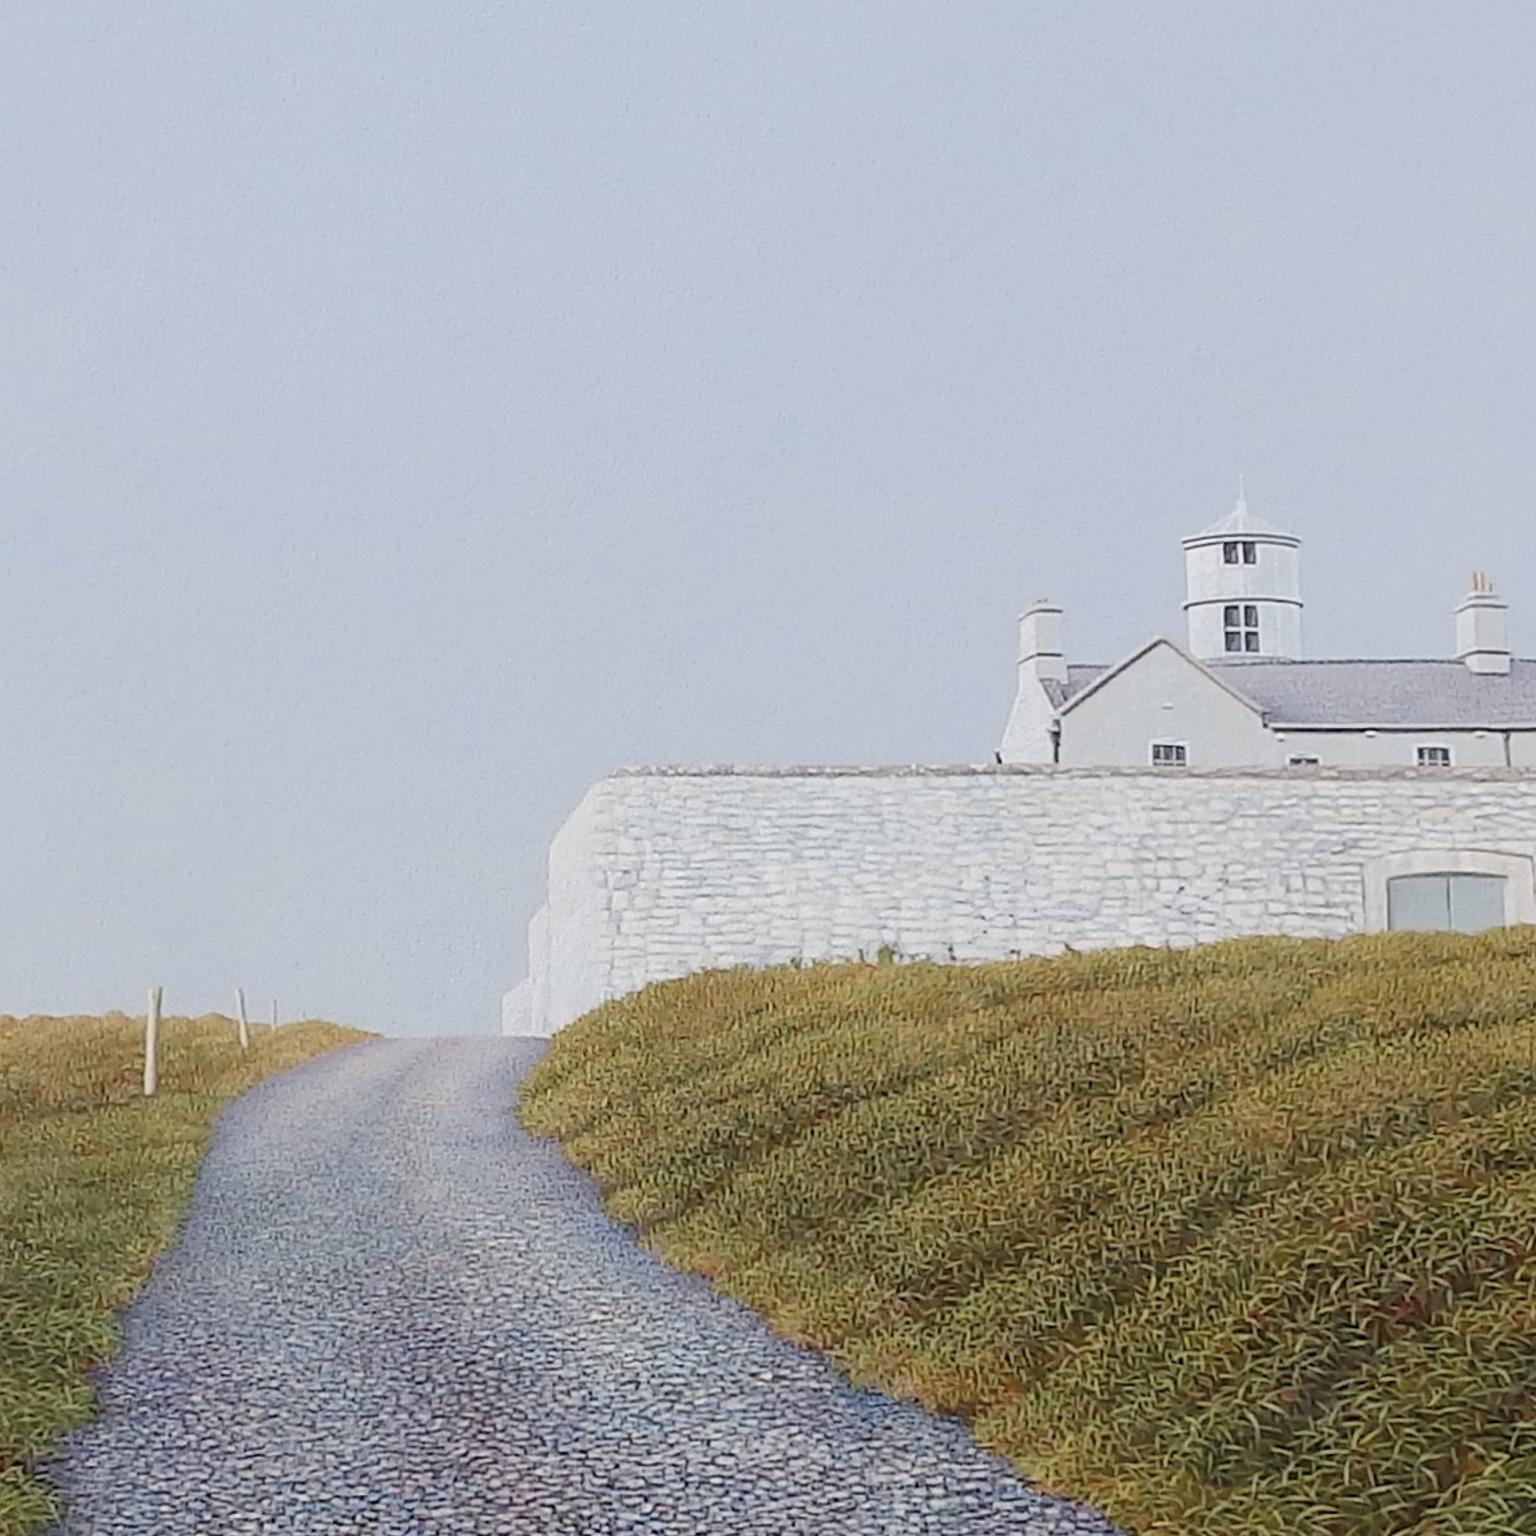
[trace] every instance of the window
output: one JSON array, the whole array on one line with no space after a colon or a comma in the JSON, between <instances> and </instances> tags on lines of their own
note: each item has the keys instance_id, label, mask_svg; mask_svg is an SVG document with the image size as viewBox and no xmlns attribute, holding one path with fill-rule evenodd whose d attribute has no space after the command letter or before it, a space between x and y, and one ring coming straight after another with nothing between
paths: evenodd
<instances>
[{"instance_id":1,"label":"window","mask_svg":"<svg viewBox=\"0 0 1536 1536\"><path fill-rule=\"evenodd\" d=\"M1259 633L1259 612L1257 604L1226 604L1223 609L1225 651L1255 653L1260 650Z\"/></svg>"},{"instance_id":2,"label":"window","mask_svg":"<svg viewBox=\"0 0 1536 1536\"><path fill-rule=\"evenodd\" d=\"M1434 744L1436 745L1418 745L1417 750L1417 765L1421 767L1452 767L1452 754L1449 746Z\"/></svg>"},{"instance_id":3,"label":"window","mask_svg":"<svg viewBox=\"0 0 1536 1536\"><path fill-rule=\"evenodd\" d=\"M1256 544L1252 541L1242 541L1242 564L1256 564Z\"/></svg>"},{"instance_id":4,"label":"window","mask_svg":"<svg viewBox=\"0 0 1536 1536\"><path fill-rule=\"evenodd\" d=\"M1317 755L1293 753L1286 758L1287 766L1303 766L1320 765L1320 759Z\"/></svg>"},{"instance_id":5,"label":"window","mask_svg":"<svg viewBox=\"0 0 1536 1536\"><path fill-rule=\"evenodd\" d=\"M1224 563L1229 564L1239 563L1240 555L1240 545L1238 541L1229 541L1224 543L1223 548Z\"/></svg>"},{"instance_id":6,"label":"window","mask_svg":"<svg viewBox=\"0 0 1536 1536\"><path fill-rule=\"evenodd\" d=\"M1470 873L1435 873L1394 877L1387 881L1387 927L1396 930L1443 930L1472 933L1504 925L1507 880L1504 876Z\"/></svg>"},{"instance_id":7,"label":"window","mask_svg":"<svg viewBox=\"0 0 1536 1536\"><path fill-rule=\"evenodd\" d=\"M1187 747L1185 743L1161 742L1151 742L1151 763L1155 766L1187 766Z\"/></svg>"}]
</instances>

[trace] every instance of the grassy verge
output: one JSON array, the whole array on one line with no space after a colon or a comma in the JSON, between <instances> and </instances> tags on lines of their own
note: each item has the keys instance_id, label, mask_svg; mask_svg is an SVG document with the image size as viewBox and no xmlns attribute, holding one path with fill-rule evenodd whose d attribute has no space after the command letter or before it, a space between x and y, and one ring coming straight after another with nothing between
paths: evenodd
<instances>
[{"instance_id":1,"label":"grassy verge","mask_svg":"<svg viewBox=\"0 0 1536 1536\"><path fill-rule=\"evenodd\" d=\"M84 1370L111 1354L118 1336L114 1311L132 1299L179 1225L213 1121L225 1103L259 1081L331 1048L370 1037L362 1032L316 1021L252 1029L251 1048L241 1052L232 1021L216 1015L162 1020L159 1093L150 1101L141 1097L143 1020L115 1014L100 1018L16 1018L0 1015L0 1536L23 1536L54 1516L48 1490L27 1468L61 1433L92 1416L94 1398Z\"/></svg>"},{"instance_id":2,"label":"grassy verge","mask_svg":"<svg viewBox=\"0 0 1536 1536\"><path fill-rule=\"evenodd\" d=\"M982 966L836 965L701 973L604 1006L560 1032L519 1091L519 1118L598 1180L610 1213L639 1229L647 1248L760 1311L782 1335L825 1351L856 1381L970 1420L974 1435L1046 1490L1092 1502L1145 1536L1536 1536L1536 928L1478 934L1390 934L1326 940L1247 939L1182 950L1133 949Z\"/></svg>"}]
</instances>

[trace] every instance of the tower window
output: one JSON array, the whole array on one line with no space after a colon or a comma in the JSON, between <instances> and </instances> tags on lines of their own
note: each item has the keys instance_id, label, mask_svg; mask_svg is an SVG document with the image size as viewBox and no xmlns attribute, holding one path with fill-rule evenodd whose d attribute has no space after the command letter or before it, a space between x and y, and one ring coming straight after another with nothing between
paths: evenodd
<instances>
[{"instance_id":1,"label":"tower window","mask_svg":"<svg viewBox=\"0 0 1536 1536\"><path fill-rule=\"evenodd\" d=\"M1242 541L1242 564L1256 564L1256 544L1252 541Z\"/></svg>"},{"instance_id":2,"label":"tower window","mask_svg":"<svg viewBox=\"0 0 1536 1536\"><path fill-rule=\"evenodd\" d=\"M1449 746L1437 745L1418 745L1417 750L1417 767L1452 767L1452 754Z\"/></svg>"},{"instance_id":3,"label":"tower window","mask_svg":"<svg viewBox=\"0 0 1536 1536\"><path fill-rule=\"evenodd\" d=\"M1224 604L1224 642L1226 653L1256 653L1260 650L1258 605L1253 604Z\"/></svg>"},{"instance_id":4,"label":"tower window","mask_svg":"<svg viewBox=\"0 0 1536 1536\"><path fill-rule=\"evenodd\" d=\"M1231 564L1239 563L1240 557L1240 543L1236 541L1229 541L1224 543L1223 548L1224 563Z\"/></svg>"},{"instance_id":5,"label":"tower window","mask_svg":"<svg viewBox=\"0 0 1536 1536\"><path fill-rule=\"evenodd\" d=\"M1153 741L1151 745L1151 765L1156 766L1187 766L1187 744L1162 741Z\"/></svg>"}]
</instances>

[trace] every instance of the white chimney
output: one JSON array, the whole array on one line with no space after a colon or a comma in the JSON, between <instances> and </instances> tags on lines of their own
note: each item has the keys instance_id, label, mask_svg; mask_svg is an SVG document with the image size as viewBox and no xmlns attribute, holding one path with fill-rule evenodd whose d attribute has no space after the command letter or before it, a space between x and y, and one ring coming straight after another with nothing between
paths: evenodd
<instances>
[{"instance_id":1,"label":"white chimney","mask_svg":"<svg viewBox=\"0 0 1536 1536\"><path fill-rule=\"evenodd\" d=\"M1063 648L1063 610L1044 599L1038 599L1020 616L1019 667L1022 675L1031 673L1036 679L1063 682L1068 678Z\"/></svg>"},{"instance_id":2,"label":"white chimney","mask_svg":"<svg viewBox=\"0 0 1536 1536\"><path fill-rule=\"evenodd\" d=\"M1508 606L1495 592L1491 583L1483 573L1474 571L1470 590L1455 611L1456 637L1456 657L1473 672L1483 674L1510 673L1511 657L1508 636Z\"/></svg>"}]
</instances>

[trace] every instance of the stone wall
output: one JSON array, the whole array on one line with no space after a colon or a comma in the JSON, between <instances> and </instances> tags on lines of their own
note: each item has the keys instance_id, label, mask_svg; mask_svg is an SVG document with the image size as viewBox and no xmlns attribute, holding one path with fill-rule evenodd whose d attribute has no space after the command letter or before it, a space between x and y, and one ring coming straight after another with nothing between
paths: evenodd
<instances>
[{"instance_id":1,"label":"stone wall","mask_svg":"<svg viewBox=\"0 0 1536 1536\"><path fill-rule=\"evenodd\" d=\"M1402 854L1501 853L1511 878L1510 921L1522 921L1536 898L1536 771L1303 768L1188 771L1008 765L971 768L630 769L594 784L551 845L548 904L531 925L528 1033L549 1034L607 998L702 968L874 955L883 944L904 955L965 961L1140 943L1180 945L1251 933L1333 936L1360 930L1382 903L1366 898Z\"/></svg>"},{"instance_id":2,"label":"stone wall","mask_svg":"<svg viewBox=\"0 0 1536 1536\"><path fill-rule=\"evenodd\" d=\"M532 977L524 979L502 996L502 1034L512 1036L526 1036L533 1033L532 1023L533 988Z\"/></svg>"}]
</instances>

